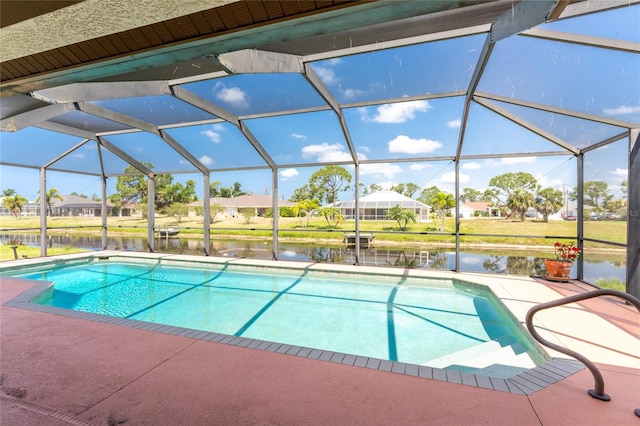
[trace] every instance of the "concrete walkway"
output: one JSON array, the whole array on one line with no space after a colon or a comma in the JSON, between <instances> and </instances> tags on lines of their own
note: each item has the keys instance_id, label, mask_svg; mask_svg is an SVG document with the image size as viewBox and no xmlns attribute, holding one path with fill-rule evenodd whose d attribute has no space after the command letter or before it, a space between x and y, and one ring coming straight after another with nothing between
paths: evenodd
<instances>
[{"instance_id":1,"label":"concrete walkway","mask_svg":"<svg viewBox=\"0 0 640 426\"><path fill-rule=\"evenodd\" d=\"M593 352L605 379L606 391L613 399L608 403L587 396L594 379L586 369L528 396L508 393L234 346L5 306L1 306L0 326L1 424L5 426L86 424L99 425L421 425L640 425L633 411L640 406L640 318L634 308L607 297L566 308L579 313L587 326L572 337L568 331L555 331L558 337ZM31 287L23 281L3 277L0 286L0 300L2 304ZM577 284L546 285L548 290L567 294L584 290Z\"/></svg>"}]
</instances>

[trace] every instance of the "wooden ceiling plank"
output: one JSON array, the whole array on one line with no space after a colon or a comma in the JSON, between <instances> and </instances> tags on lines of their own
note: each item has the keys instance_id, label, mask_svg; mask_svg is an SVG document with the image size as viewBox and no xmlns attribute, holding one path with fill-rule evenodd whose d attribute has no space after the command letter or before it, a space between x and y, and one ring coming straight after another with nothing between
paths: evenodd
<instances>
[{"instance_id":1,"label":"wooden ceiling plank","mask_svg":"<svg viewBox=\"0 0 640 426\"><path fill-rule=\"evenodd\" d=\"M219 14L216 9L212 9L203 12L203 16L204 15L207 22L211 27L214 33L224 31L226 28Z\"/></svg>"},{"instance_id":2,"label":"wooden ceiling plank","mask_svg":"<svg viewBox=\"0 0 640 426\"><path fill-rule=\"evenodd\" d=\"M213 34L214 31L207 21L206 16L202 13L196 13L191 16L192 21L197 30L200 35L206 35Z\"/></svg>"},{"instance_id":3,"label":"wooden ceiling plank","mask_svg":"<svg viewBox=\"0 0 640 426\"><path fill-rule=\"evenodd\" d=\"M246 2L242 0L242 2L233 3L229 5L235 16L240 26L249 26L255 24Z\"/></svg>"},{"instance_id":4,"label":"wooden ceiling plank","mask_svg":"<svg viewBox=\"0 0 640 426\"><path fill-rule=\"evenodd\" d=\"M284 13L280 4L280 2L276 1L271 1L273 2L268 2L264 3L265 9L268 15L269 19L273 20L275 19L279 19L283 17L284 17Z\"/></svg>"},{"instance_id":5,"label":"wooden ceiling plank","mask_svg":"<svg viewBox=\"0 0 640 426\"><path fill-rule=\"evenodd\" d=\"M176 19L178 25L182 30L187 38L197 37L202 35L198 30L189 16L185 16Z\"/></svg>"}]
</instances>

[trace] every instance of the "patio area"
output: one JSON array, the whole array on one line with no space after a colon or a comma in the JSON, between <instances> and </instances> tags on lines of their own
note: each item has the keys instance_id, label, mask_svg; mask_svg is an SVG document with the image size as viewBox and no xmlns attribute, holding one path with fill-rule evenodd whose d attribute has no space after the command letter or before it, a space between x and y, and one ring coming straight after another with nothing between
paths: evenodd
<instances>
[{"instance_id":1,"label":"patio area","mask_svg":"<svg viewBox=\"0 0 640 426\"><path fill-rule=\"evenodd\" d=\"M6 306L6 302L30 288L32 284L23 280L3 277L0 287L1 305L1 424L6 425L123 424L184 425L207 424L322 424L343 425L442 424L599 425L608 424L627 425L640 423L633 410L640 407L640 326L635 309L607 296L556 309L542 318L547 329L563 344L579 351L598 364L605 379L605 390L613 400L604 403L586 395L595 383L587 368L527 396L442 381L213 342ZM489 281L508 289L514 302L530 307L552 295L559 297L587 290L589 286L579 283L548 283L531 278L481 275L472 278Z\"/></svg>"}]
</instances>

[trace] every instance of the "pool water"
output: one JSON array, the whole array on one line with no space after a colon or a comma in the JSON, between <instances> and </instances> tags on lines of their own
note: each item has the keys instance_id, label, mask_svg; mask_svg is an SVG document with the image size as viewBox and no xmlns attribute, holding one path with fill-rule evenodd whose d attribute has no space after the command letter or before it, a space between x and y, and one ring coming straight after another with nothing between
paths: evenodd
<instances>
[{"instance_id":1,"label":"pool water","mask_svg":"<svg viewBox=\"0 0 640 426\"><path fill-rule=\"evenodd\" d=\"M57 307L282 343L415 364L429 365L432 361L441 364L443 358L491 342L516 342L523 352L528 352L533 360L540 357L522 331L491 293L483 287L449 280L311 272L306 270L254 269L224 265L207 265L200 268L152 263L140 264L110 260L98 261L27 274L21 277L55 282L53 289L37 297L33 302Z\"/></svg>"}]
</instances>

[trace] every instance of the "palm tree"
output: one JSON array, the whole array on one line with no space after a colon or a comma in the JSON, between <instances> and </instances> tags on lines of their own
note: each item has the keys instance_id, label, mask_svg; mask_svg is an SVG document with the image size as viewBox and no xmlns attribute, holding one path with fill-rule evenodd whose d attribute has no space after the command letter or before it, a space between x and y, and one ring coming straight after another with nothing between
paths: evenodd
<instances>
[{"instance_id":1,"label":"palm tree","mask_svg":"<svg viewBox=\"0 0 640 426\"><path fill-rule=\"evenodd\" d=\"M444 232L446 212L449 208L455 207L455 199L453 195L454 194L442 192L438 192L432 197L431 202L432 206L435 207L441 217L441 227L439 232Z\"/></svg>"},{"instance_id":2,"label":"palm tree","mask_svg":"<svg viewBox=\"0 0 640 426\"><path fill-rule=\"evenodd\" d=\"M318 215L323 216L327 222L330 227L335 228L344 218L339 209L335 207L322 207L318 209Z\"/></svg>"},{"instance_id":3,"label":"palm tree","mask_svg":"<svg viewBox=\"0 0 640 426\"><path fill-rule=\"evenodd\" d=\"M388 210L386 215L387 219L391 220L395 220L398 224L401 231L407 230L405 229L409 221L416 223L416 216L414 212L410 210L402 209L401 205L396 205Z\"/></svg>"},{"instance_id":4,"label":"palm tree","mask_svg":"<svg viewBox=\"0 0 640 426\"><path fill-rule=\"evenodd\" d=\"M306 219L306 224L304 227L308 227L309 223L310 215L311 217L312 212L320 207L319 200L315 199L310 200L308 199L298 201L297 205L293 207L294 214L300 218L300 226L303 226L302 221L303 212Z\"/></svg>"},{"instance_id":5,"label":"palm tree","mask_svg":"<svg viewBox=\"0 0 640 426\"><path fill-rule=\"evenodd\" d=\"M549 215L556 213L563 207L563 195L562 191L553 189L551 187L540 190L538 193L535 202L535 207L543 216L543 221L548 222Z\"/></svg>"},{"instance_id":6,"label":"palm tree","mask_svg":"<svg viewBox=\"0 0 640 426\"><path fill-rule=\"evenodd\" d=\"M26 198L16 193L14 194L16 195L4 197L3 202L2 200L4 206L13 213L16 219L18 218L18 215L21 211L25 203L29 202Z\"/></svg>"},{"instance_id":7,"label":"palm tree","mask_svg":"<svg viewBox=\"0 0 640 426\"><path fill-rule=\"evenodd\" d=\"M51 203L54 198L63 201L63 199L56 188L51 188L46 194L45 198L48 210L48 213L50 217L52 212ZM40 198L39 196L36 200L36 202L39 202Z\"/></svg>"},{"instance_id":8,"label":"palm tree","mask_svg":"<svg viewBox=\"0 0 640 426\"><path fill-rule=\"evenodd\" d=\"M524 221L526 211L531 207L535 205L534 197L532 193L524 190L516 190L507 200L507 205L511 210L519 215L521 221Z\"/></svg>"}]
</instances>

